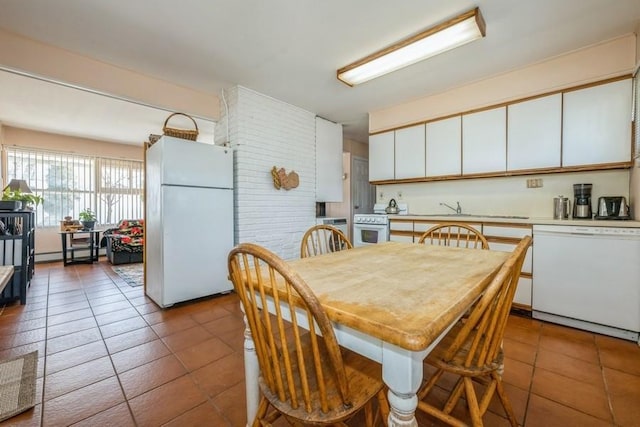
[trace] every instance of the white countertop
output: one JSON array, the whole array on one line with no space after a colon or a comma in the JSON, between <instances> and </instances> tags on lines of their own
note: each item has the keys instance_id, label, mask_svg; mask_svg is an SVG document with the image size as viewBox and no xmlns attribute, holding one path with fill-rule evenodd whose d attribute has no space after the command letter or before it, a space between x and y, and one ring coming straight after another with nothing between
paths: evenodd
<instances>
[{"instance_id":1,"label":"white countertop","mask_svg":"<svg viewBox=\"0 0 640 427\"><path fill-rule=\"evenodd\" d=\"M471 222L494 223L524 224L539 225L555 225L588 226L616 227L629 228L640 228L640 221L634 220L576 220L572 219L562 220L557 220L552 218L546 217L514 218L504 217L498 217L489 215L485 216L473 216L461 215L463 216L449 215L413 214L407 215L389 215L390 219L426 220L441 221L448 221Z\"/></svg>"}]
</instances>

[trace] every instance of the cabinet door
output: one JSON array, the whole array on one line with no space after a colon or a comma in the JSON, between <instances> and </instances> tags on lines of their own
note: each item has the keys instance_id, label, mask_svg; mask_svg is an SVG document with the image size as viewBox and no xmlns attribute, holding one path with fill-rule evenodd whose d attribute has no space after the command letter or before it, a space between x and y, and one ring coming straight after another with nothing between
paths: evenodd
<instances>
[{"instance_id":1,"label":"cabinet door","mask_svg":"<svg viewBox=\"0 0 640 427\"><path fill-rule=\"evenodd\" d=\"M462 115L462 162L463 174L470 174L494 172L504 172L506 168L506 106L474 113Z\"/></svg>"},{"instance_id":2,"label":"cabinet door","mask_svg":"<svg viewBox=\"0 0 640 427\"><path fill-rule=\"evenodd\" d=\"M395 131L395 179L423 177L425 176L425 124L414 126Z\"/></svg>"},{"instance_id":3,"label":"cabinet door","mask_svg":"<svg viewBox=\"0 0 640 427\"><path fill-rule=\"evenodd\" d=\"M456 116L451 118L428 123L426 125L426 176L461 175L461 116Z\"/></svg>"},{"instance_id":4,"label":"cabinet door","mask_svg":"<svg viewBox=\"0 0 640 427\"><path fill-rule=\"evenodd\" d=\"M384 133L373 135L369 137L369 181L395 179L394 168L394 132L390 131Z\"/></svg>"},{"instance_id":5,"label":"cabinet door","mask_svg":"<svg viewBox=\"0 0 640 427\"><path fill-rule=\"evenodd\" d=\"M342 154L343 150L342 125L335 123L316 117L316 201L323 202L342 202L343 196L343 181Z\"/></svg>"},{"instance_id":6,"label":"cabinet door","mask_svg":"<svg viewBox=\"0 0 640 427\"><path fill-rule=\"evenodd\" d=\"M572 166L607 163L624 162L631 160L631 122L632 100L632 79L628 79L565 93L563 100L563 134L562 162L563 166Z\"/></svg>"},{"instance_id":7,"label":"cabinet door","mask_svg":"<svg viewBox=\"0 0 640 427\"><path fill-rule=\"evenodd\" d=\"M507 106L508 108L508 125L507 130L508 134L507 145L507 170L515 170L556 167L560 167L562 122L562 94L555 94L548 96Z\"/></svg>"}]
</instances>

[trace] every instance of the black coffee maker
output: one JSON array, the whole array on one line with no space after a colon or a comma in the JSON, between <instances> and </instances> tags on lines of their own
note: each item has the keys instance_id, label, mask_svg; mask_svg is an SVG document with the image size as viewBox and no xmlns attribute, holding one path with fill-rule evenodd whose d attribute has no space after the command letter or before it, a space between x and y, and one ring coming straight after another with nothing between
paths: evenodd
<instances>
[{"instance_id":1,"label":"black coffee maker","mask_svg":"<svg viewBox=\"0 0 640 427\"><path fill-rule=\"evenodd\" d=\"M574 193L573 218L576 219L591 219L592 217L591 198L592 184L573 184Z\"/></svg>"}]
</instances>

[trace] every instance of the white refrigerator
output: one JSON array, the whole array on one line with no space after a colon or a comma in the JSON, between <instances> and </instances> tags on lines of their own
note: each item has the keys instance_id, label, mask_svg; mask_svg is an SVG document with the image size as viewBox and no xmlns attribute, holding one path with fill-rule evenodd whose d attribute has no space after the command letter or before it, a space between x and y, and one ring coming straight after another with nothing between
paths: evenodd
<instances>
[{"instance_id":1,"label":"white refrigerator","mask_svg":"<svg viewBox=\"0 0 640 427\"><path fill-rule=\"evenodd\" d=\"M168 307L176 303L230 291L233 287L227 276L227 256L234 244L233 201L233 153L229 148L164 136L146 150L146 214L145 235L146 257L146 294L161 307Z\"/></svg>"}]
</instances>

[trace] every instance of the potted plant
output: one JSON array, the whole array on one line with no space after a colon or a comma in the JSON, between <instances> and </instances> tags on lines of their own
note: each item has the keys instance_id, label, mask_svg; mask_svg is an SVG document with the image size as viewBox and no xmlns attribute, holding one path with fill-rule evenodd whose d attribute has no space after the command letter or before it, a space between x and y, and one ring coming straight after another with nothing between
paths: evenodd
<instances>
[{"instance_id":1,"label":"potted plant","mask_svg":"<svg viewBox=\"0 0 640 427\"><path fill-rule=\"evenodd\" d=\"M11 190L8 188L3 191L2 196L2 201L22 201L22 209L32 209L44 201L42 197L32 193L24 193L19 190Z\"/></svg>"},{"instance_id":2,"label":"potted plant","mask_svg":"<svg viewBox=\"0 0 640 427\"><path fill-rule=\"evenodd\" d=\"M95 214L88 208L79 213L79 218L85 230L91 230L94 228L96 220L97 219Z\"/></svg>"}]
</instances>

